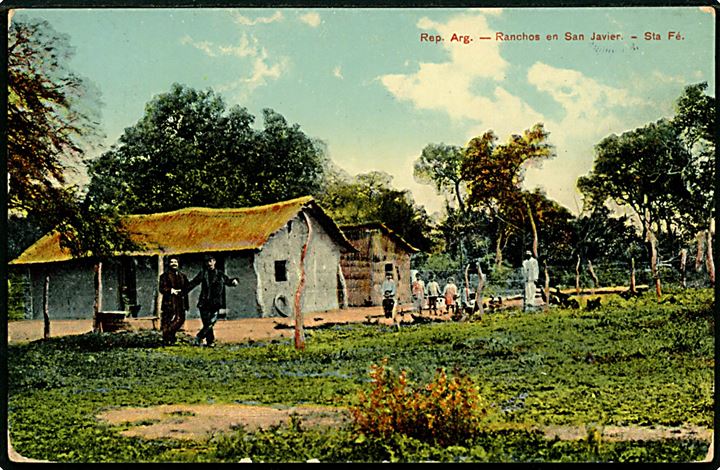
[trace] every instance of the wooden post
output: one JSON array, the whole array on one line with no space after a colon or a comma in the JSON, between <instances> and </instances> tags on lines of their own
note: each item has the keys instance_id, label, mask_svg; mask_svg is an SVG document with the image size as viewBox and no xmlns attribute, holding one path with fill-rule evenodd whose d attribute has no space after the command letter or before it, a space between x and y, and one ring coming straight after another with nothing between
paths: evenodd
<instances>
[{"instance_id":1,"label":"wooden post","mask_svg":"<svg viewBox=\"0 0 720 470\"><path fill-rule=\"evenodd\" d=\"M348 294L347 285L342 269L340 262L338 265L338 273L339 293L342 300L339 304L339 309L344 309L348 308Z\"/></svg>"},{"instance_id":2,"label":"wooden post","mask_svg":"<svg viewBox=\"0 0 720 470\"><path fill-rule=\"evenodd\" d=\"M707 238L705 254L706 258L706 266L708 270L708 273L711 286L715 287L714 286L715 282L715 272L713 256L712 245L712 232L709 228L707 231Z\"/></svg>"},{"instance_id":3,"label":"wooden post","mask_svg":"<svg viewBox=\"0 0 720 470\"><path fill-rule=\"evenodd\" d=\"M546 301L544 307L544 311L548 312L550 301L550 286L549 288L550 281L547 264L546 260L543 260L545 278L544 287L545 293L545 297Z\"/></svg>"},{"instance_id":4,"label":"wooden post","mask_svg":"<svg viewBox=\"0 0 720 470\"><path fill-rule=\"evenodd\" d=\"M43 307L44 329L44 335L43 333L44 340L50 338L50 329L49 306L49 285L50 279L49 275L46 275L44 284L43 297Z\"/></svg>"},{"instance_id":5,"label":"wooden post","mask_svg":"<svg viewBox=\"0 0 720 470\"><path fill-rule=\"evenodd\" d=\"M301 350L305 350L305 345L304 324L302 310L302 296L305 286L305 259L312 234L312 229L309 217L304 210L302 212L308 228L307 238L302 250L300 260L300 277L295 296L294 308L295 330L294 340L295 348Z\"/></svg>"},{"instance_id":6,"label":"wooden post","mask_svg":"<svg viewBox=\"0 0 720 470\"><path fill-rule=\"evenodd\" d=\"M680 251L680 262L681 282L681 286L686 289L686 269L687 253L687 249L683 247Z\"/></svg>"},{"instance_id":7,"label":"wooden post","mask_svg":"<svg viewBox=\"0 0 720 470\"><path fill-rule=\"evenodd\" d=\"M96 261L94 268L95 275L94 280L95 293L94 310L93 332L97 333L102 331L100 313L102 310L102 261Z\"/></svg>"},{"instance_id":8,"label":"wooden post","mask_svg":"<svg viewBox=\"0 0 720 470\"><path fill-rule=\"evenodd\" d=\"M160 278L164 272L164 258L162 254L158 254L157 267L157 276L155 285L156 287L154 291L155 304L154 305L154 316L160 318L161 314L162 302L162 298L159 291Z\"/></svg>"},{"instance_id":9,"label":"wooden post","mask_svg":"<svg viewBox=\"0 0 720 470\"><path fill-rule=\"evenodd\" d=\"M594 283L593 286L592 291L592 295L596 294L595 293L595 288L599 287L599 282L594 270L592 263L590 259L588 259L588 268Z\"/></svg>"},{"instance_id":10,"label":"wooden post","mask_svg":"<svg viewBox=\"0 0 720 470\"><path fill-rule=\"evenodd\" d=\"M630 292L633 294L637 293L636 292L636 279L635 264L635 260L633 256L631 259L631 265L630 286Z\"/></svg>"},{"instance_id":11,"label":"wooden post","mask_svg":"<svg viewBox=\"0 0 720 470\"><path fill-rule=\"evenodd\" d=\"M580 295L580 271L581 259L579 255L577 257L576 271L575 286L576 295Z\"/></svg>"}]
</instances>

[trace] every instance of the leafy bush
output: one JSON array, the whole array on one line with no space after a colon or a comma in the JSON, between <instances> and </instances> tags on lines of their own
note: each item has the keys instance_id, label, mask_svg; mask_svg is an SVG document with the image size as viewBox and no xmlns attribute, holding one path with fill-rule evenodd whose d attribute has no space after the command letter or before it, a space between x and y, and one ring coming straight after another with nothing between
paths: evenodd
<instances>
[{"instance_id":1,"label":"leafy bush","mask_svg":"<svg viewBox=\"0 0 720 470\"><path fill-rule=\"evenodd\" d=\"M369 393L361 390L359 394L359 405L351 407L350 411L357 429L363 434L382 437L387 437L399 433L425 441L446 445L460 443L472 438L480 430L480 425L488 413L488 406L479 394L478 388L469 376L460 374L456 371L450 379L443 368L438 369L433 380L424 387L413 386L408 380L406 371L402 370L398 373L389 368L386 359L379 365L372 365L371 370L372 388Z\"/></svg>"}]
</instances>

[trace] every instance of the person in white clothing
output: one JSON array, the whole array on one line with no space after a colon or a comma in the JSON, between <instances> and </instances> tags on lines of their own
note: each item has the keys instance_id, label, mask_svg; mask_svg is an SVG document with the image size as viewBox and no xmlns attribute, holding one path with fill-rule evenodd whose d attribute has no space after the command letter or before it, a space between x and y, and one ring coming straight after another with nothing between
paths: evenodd
<instances>
[{"instance_id":1,"label":"person in white clothing","mask_svg":"<svg viewBox=\"0 0 720 470\"><path fill-rule=\"evenodd\" d=\"M437 305L437 300L440 295L440 287L438 283L435 279L434 274L431 274L430 281L427 285L428 302L428 306L429 310L434 314L438 314Z\"/></svg>"},{"instance_id":2,"label":"person in white clothing","mask_svg":"<svg viewBox=\"0 0 720 470\"><path fill-rule=\"evenodd\" d=\"M523 309L524 311L531 310L535 307L536 283L539 277L539 269L537 260L535 259L530 251L526 251L525 255L526 255L525 259L522 264L522 271L524 282L525 291L524 296Z\"/></svg>"}]
</instances>

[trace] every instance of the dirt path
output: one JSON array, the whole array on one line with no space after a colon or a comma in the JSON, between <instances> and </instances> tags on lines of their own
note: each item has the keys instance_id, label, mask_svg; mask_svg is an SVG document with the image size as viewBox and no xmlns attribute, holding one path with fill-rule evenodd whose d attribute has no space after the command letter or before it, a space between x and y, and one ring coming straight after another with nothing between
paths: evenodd
<instances>
[{"instance_id":1,"label":"dirt path","mask_svg":"<svg viewBox=\"0 0 720 470\"><path fill-rule=\"evenodd\" d=\"M315 406L281 407L234 404L210 404L195 405L179 404L150 407L116 408L102 413L97 417L102 421L114 425L128 426L120 433L127 436L138 436L153 439L165 437L194 440L202 440L218 432L228 432L241 425L248 430L266 429L275 425L287 424L290 420L291 415L297 415L304 427L337 427L349 422L349 415L347 409ZM712 440L712 430L693 426L675 427L606 426L599 428L604 441L679 439L697 439L707 441ZM540 428L548 439L575 440L586 439L588 430L585 426L549 426Z\"/></svg>"},{"instance_id":2,"label":"dirt path","mask_svg":"<svg viewBox=\"0 0 720 470\"><path fill-rule=\"evenodd\" d=\"M246 318L229 320L219 319L214 329L216 340L221 343L235 343L287 337L292 337L294 333L293 318L273 317L271 318ZM313 328L321 325L368 322L391 325L391 320L384 318L381 307L359 307L307 314L304 323L307 328ZM38 340L43 338L43 320L23 320L8 322L8 342L14 343ZM92 319L80 320L51 320L51 337L82 334L92 331ZM147 318L128 319L129 328L133 330L152 329L154 324ZM191 318L186 320L183 330L188 334L194 335L203 327L199 318ZM404 306L400 309L406 312L402 317L402 323L409 323L413 321L409 312L410 306ZM442 315L434 319L450 320L449 315ZM423 312L424 317L430 318L429 313Z\"/></svg>"}]
</instances>

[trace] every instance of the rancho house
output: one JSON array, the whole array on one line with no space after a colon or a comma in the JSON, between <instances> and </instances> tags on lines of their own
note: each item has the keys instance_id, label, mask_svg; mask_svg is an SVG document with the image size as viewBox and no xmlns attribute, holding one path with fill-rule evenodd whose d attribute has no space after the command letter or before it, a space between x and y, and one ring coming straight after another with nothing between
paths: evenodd
<instances>
[{"instance_id":1,"label":"rancho house","mask_svg":"<svg viewBox=\"0 0 720 470\"><path fill-rule=\"evenodd\" d=\"M420 251L382 223L375 222L351 225L342 225L340 228L356 250L344 252L341 256L341 265L348 292L348 306L374 306L381 305L383 296L381 290L382 284L388 271L392 272L396 283L399 304L411 303L411 278L410 263L411 255Z\"/></svg>"},{"instance_id":2,"label":"rancho house","mask_svg":"<svg viewBox=\"0 0 720 470\"><path fill-rule=\"evenodd\" d=\"M251 208L185 208L170 212L141 215L130 215L123 218L123 225L142 249L134 253L125 253L101 261L101 311L130 311L140 316L157 315L159 308L158 277L167 267L168 255L178 255L181 269L190 279L203 268L203 256L212 253L217 261L217 267L228 275L239 279L239 285L225 290L226 318L284 316L291 316L302 269L305 276L302 298L302 311L307 313L337 309L346 304L347 295L340 265L341 253L356 251L330 217L316 204L312 197L303 197L287 201ZM95 299L95 283L94 262L89 259L72 257L68 251L60 246L58 232L51 232L40 239L10 263L12 268L23 270L28 279L25 307L27 318L43 318L44 286L48 280L47 301L50 318L92 318ZM189 317L197 317L199 287L191 291ZM304 248L306 252L303 264L300 259Z\"/></svg>"}]
</instances>

